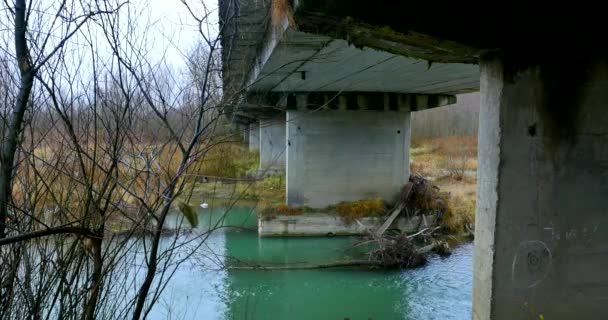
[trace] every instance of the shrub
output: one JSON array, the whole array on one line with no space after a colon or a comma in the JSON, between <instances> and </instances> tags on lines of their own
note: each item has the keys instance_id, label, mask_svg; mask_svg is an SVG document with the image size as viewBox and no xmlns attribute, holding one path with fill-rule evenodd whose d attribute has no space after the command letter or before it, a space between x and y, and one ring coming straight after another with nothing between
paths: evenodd
<instances>
[{"instance_id":1,"label":"shrub","mask_svg":"<svg viewBox=\"0 0 608 320\"><path fill-rule=\"evenodd\" d=\"M467 171L472 170L476 170L477 166L476 160L477 150L477 138L468 136L452 136L450 137L440 138L425 140L418 140L416 148L411 149L412 162L411 167L411 171L426 177L439 177L446 176L458 181L462 180L465 176Z\"/></svg>"},{"instance_id":2,"label":"shrub","mask_svg":"<svg viewBox=\"0 0 608 320\"><path fill-rule=\"evenodd\" d=\"M433 185L426 180L413 174L410 178L410 182L414 184L407 199L406 208L411 212L422 215L423 214L433 214L439 212L445 212L447 209L449 195L439 191L438 187Z\"/></svg>"},{"instance_id":3,"label":"shrub","mask_svg":"<svg viewBox=\"0 0 608 320\"><path fill-rule=\"evenodd\" d=\"M476 170L477 140L475 137L455 136L436 140L437 153L442 156L442 160L440 166L447 171L447 175L458 181L462 180L465 176L467 170Z\"/></svg>"},{"instance_id":4,"label":"shrub","mask_svg":"<svg viewBox=\"0 0 608 320\"><path fill-rule=\"evenodd\" d=\"M237 193L246 198L253 199L257 199L281 203L285 202L285 192L286 188L285 183L285 177L281 176L268 176L264 180L252 182L251 181L245 182L239 182L237 185Z\"/></svg>"},{"instance_id":5,"label":"shrub","mask_svg":"<svg viewBox=\"0 0 608 320\"><path fill-rule=\"evenodd\" d=\"M441 225L448 231L452 233L462 233L474 231L476 202L474 197L451 196L448 201L448 207L441 220Z\"/></svg>"},{"instance_id":6,"label":"shrub","mask_svg":"<svg viewBox=\"0 0 608 320\"><path fill-rule=\"evenodd\" d=\"M342 202L335 206L335 211L345 222L349 223L353 221L358 218L365 217L377 217L381 216L385 213L386 209L385 205L382 199L378 198L374 198L370 199L362 200L350 202Z\"/></svg>"},{"instance_id":7,"label":"shrub","mask_svg":"<svg viewBox=\"0 0 608 320\"><path fill-rule=\"evenodd\" d=\"M277 204L263 203L260 207L262 208L258 211L260 216L269 217L269 216L286 215L291 216L300 215L305 212L304 208L290 206L286 204Z\"/></svg>"},{"instance_id":8,"label":"shrub","mask_svg":"<svg viewBox=\"0 0 608 320\"><path fill-rule=\"evenodd\" d=\"M414 184L407 199L406 205L407 211L416 214L436 214L441 213L441 218L439 222L444 229L450 233L462 233L472 231L474 227L475 213L475 195L463 192L456 194L449 192L441 192L438 186L433 185L423 178L418 176L412 175L409 182ZM462 190L462 183L452 185L454 187L459 186Z\"/></svg>"},{"instance_id":9,"label":"shrub","mask_svg":"<svg viewBox=\"0 0 608 320\"><path fill-rule=\"evenodd\" d=\"M220 143L207 149L206 153L199 159L190 173L195 174L222 177L246 177L247 171L256 169L258 165L259 157L258 153L249 151L247 146L235 143Z\"/></svg>"}]
</instances>

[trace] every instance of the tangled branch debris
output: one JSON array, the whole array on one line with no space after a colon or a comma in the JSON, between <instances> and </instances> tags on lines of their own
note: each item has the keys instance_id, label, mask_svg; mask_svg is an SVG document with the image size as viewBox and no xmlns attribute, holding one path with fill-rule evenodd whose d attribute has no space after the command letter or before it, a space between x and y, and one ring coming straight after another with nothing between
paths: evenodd
<instances>
[{"instance_id":1,"label":"tangled branch debris","mask_svg":"<svg viewBox=\"0 0 608 320\"><path fill-rule=\"evenodd\" d=\"M418 230L412 235L408 235L401 233L395 235L385 234L388 228L398 216L403 215L410 217L412 213L423 217L428 214L437 214L438 221L449 209L445 196L440 193L438 187L432 185L425 179L416 175L411 175L408 183L403 189L393 211L383 225L375 232L368 233L359 244L373 245L374 249L368 253L368 261L374 261L386 268L409 268L423 265L426 261L426 252L433 250L440 254L449 254L449 245L444 241L434 239L434 233L440 230L440 226L429 228L420 229L421 225L418 226ZM416 246L424 246L422 251Z\"/></svg>"},{"instance_id":2,"label":"tangled branch debris","mask_svg":"<svg viewBox=\"0 0 608 320\"><path fill-rule=\"evenodd\" d=\"M442 224L430 226L423 222L426 215L433 214L437 215L437 221L441 221L441 217L449 211L447 195L439 192L439 188L431 184L428 180L416 175L411 175L410 180L403 189L393 209L384 224L375 231L370 231L356 242L352 247L370 246L366 259L343 261L336 261L331 263L311 265L307 264L292 266L262 266L258 265L236 266L228 267L232 270L298 270L352 267L385 268L413 268L424 265L427 260L427 254L432 251L441 255L450 254L450 247L447 242L437 235L442 232L443 228ZM389 228L396 218L403 215L410 217L418 215L422 217L416 230L411 234L390 232Z\"/></svg>"}]
</instances>

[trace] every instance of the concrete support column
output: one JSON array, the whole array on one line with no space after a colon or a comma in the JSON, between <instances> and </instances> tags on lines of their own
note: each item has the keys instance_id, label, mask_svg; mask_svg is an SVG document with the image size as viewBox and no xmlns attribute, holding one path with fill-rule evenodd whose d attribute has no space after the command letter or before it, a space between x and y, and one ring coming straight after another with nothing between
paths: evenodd
<instances>
[{"instance_id":1,"label":"concrete support column","mask_svg":"<svg viewBox=\"0 0 608 320\"><path fill-rule=\"evenodd\" d=\"M237 123L236 126L237 134L242 138L244 143L247 144L249 143L249 125L245 123Z\"/></svg>"},{"instance_id":2,"label":"concrete support column","mask_svg":"<svg viewBox=\"0 0 608 320\"><path fill-rule=\"evenodd\" d=\"M608 317L608 273L605 269L608 265L608 66L607 55L600 55L596 58L568 56L557 58L552 52L535 62L501 56L481 59L481 98L474 276L474 319L602 319Z\"/></svg>"},{"instance_id":3,"label":"concrete support column","mask_svg":"<svg viewBox=\"0 0 608 320\"><path fill-rule=\"evenodd\" d=\"M284 172L285 168L286 144L286 127L285 114L282 114L273 118L260 120L259 128L260 150L260 170L270 170Z\"/></svg>"},{"instance_id":4,"label":"concrete support column","mask_svg":"<svg viewBox=\"0 0 608 320\"><path fill-rule=\"evenodd\" d=\"M249 150L252 151L259 151L260 145L260 140L259 136L260 132L260 127L258 122L254 122L249 124L249 133L248 131L249 139Z\"/></svg>"},{"instance_id":5,"label":"concrete support column","mask_svg":"<svg viewBox=\"0 0 608 320\"><path fill-rule=\"evenodd\" d=\"M393 201L409 178L410 111L368 111L331 110L314 112L304 111L287 111L287 135L288 139L287 160L287 204L292 205L304 205L315 208L321 208L344 201L351 201L374 197L380 197L388 201Z\"/></svg>"}]
</instances>

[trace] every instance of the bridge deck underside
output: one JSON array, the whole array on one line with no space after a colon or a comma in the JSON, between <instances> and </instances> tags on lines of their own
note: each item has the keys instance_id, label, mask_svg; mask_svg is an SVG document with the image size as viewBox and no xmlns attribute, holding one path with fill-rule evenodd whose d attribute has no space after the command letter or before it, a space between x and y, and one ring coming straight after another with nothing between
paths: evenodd
<instances>
[{"instance_id":1,"label":"bridge deck underside","mask_svg":"<svg viewBox=\"0 0 608 320\"><path fill-rule=\"evenodd\" d=\"M288 29L266 62L251 88L254 91L306 91L310 92L321 91L362 91L434 94L455 94L479 91L479 67L473 64L445 63L430 63L424 60L410 58L369 48L357 48L346 41L323 36L309 34Z\"/></svg>"}]
</instances>

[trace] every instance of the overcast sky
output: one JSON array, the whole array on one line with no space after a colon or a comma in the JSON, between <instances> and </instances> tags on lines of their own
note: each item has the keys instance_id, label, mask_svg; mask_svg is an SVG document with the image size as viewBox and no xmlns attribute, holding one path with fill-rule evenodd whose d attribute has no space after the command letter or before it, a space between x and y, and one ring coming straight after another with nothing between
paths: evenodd
<instances>
[{"instance_id":1,"label":"overcast sky","mask_svg":"<svg viewBox=\"0 0 608 320\"><path fill-rule=\"evenodd\" d=\"M177 68L181 68L184 64L182 55L194 48L202 39L197 23L181 0L129 0L129 5L121 7L121 16L125 17L127 12L138 15L138 24L139 28L136 32L139 38L146 29L146 36L145 46L153 58L166 57L167 64ZM48 29L54 16L62 2L54 0L33 0L27 3L40 10L33 14L29 25L31 33L46 33L57 34L57 37L50 39L51 44L47 46L47 54L52 49L61 38L61 26L56 23L54 29ZM218 0L186 0L194 12L200 17L207 16L207 22L203 31L211 39L217 38L218 22ZM7 3L12 8L12 1L0 1L0 36L3 40L1 50L14 56L14 41L13 18L6 6ZM69 40L71 46L84 46L85 42L80 39L81 34L77 34ZM97 30L97 44L103 46L104 38L100 30ZM78 6L79 1L73 0L66 3L69 8L74 3ZM111 0L111 4L127 0ZM42 19L49 19L41 23L37 23Z\"/></svg>"},{"instance_id":2,"label":"overcast sky","mask_svg":"<svg viewBox=\"0 0 608 320\"><path fill-rule=\"evenodd\" d=\"M135 0L134 3L148 3L150 22L155 23L152 30L155 43L156 53L161 54L163 48L167 48L166 56L175 67L181 67L183 61L180 52L185 53L202 40L197 24L188 11L185 5L178 0ZM207 28L203 31L213 38L217 37L218 23L218 0L187 0L192 9L202 16L204 15L205 8L210 11Z\"/></svg>"}]
</instances>

